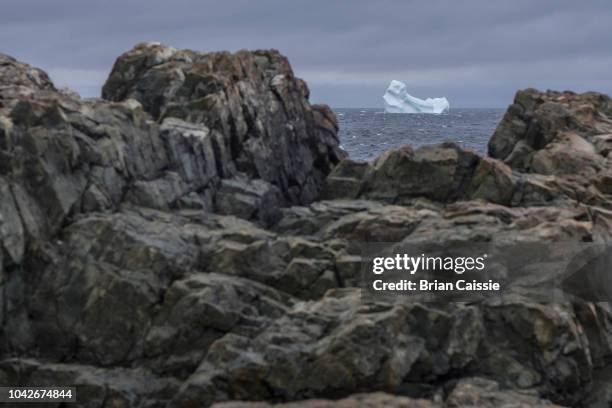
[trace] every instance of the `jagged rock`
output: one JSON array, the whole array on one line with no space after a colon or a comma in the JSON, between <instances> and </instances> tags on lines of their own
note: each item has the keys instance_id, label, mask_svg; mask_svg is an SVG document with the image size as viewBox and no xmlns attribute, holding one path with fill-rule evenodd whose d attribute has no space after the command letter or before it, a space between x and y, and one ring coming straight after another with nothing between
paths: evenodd
<instances>
[{"instance_id":1,"label":"jagged rock","mask_svg":"<svg viewBox=\"0 0 612 408\"><path fill-rule=\"evenodd\" d=\"M203 270L245 277L254 281L261 282L290 294L303 298L317 298L323 295L327 289L339 286L334 272L334 250L328 246L297 237L278 237L273 236L262 239L254 239L247 242L241 242L231 239L214 240L204 247L202 257L208 261Z\"/></svg>"},{"instance_id":2,"label":"jagged rock","mask_svg":"<svg viewBox=\"0 0 612 408\"><path fill-rule=\"evenodd\" d=\"M572 350L572 345L587 341L576 326L577 320L568 320L563 316L572 316L571 310L552 305L548 306L509 301L499 304L488 302L481 312L473 306L442 311L416 304L374 305L361 303L359 290L330 292L319 302L298 305L254 338L243 336L226 336L212 344L203 363L189 379L175 401L177 405L198 401L233 399L264 400L274 398L301 399L308 395L331 396L346 395L345 390L364 389L383 389L393 392L413 390L433 390L429 384L455 370L470 366L470 371L490 375L512 389L532 388L531 394L524 395L524 403L540 401L539 393L571 401L576 397L567 391L580 392L589 381L589 353L579 349L563 354L552 350ZM493 405L496 401L520 399L521 393L495 395L497 390L486 387L478 393L466 386L453 397L455 402L481 399ZM308 321L301 318L304 314L309 316ZM249 350L245 355L237 350Z\"/></svg>"},{"instance_id":3,"label":"jagged rock","mask_svg":"<svg viewBox=\"0 0 612 408\"><path fill-rule=\"evenodd\" d=\"M179 199L187 195L190 191L189 187L184 183L182 178L177 173L167 172L161 177L152 181L136 181L126 195L125 200L129 203L144 207L163 210L167 210L172 207L176 207Z\"/></svg>"},{"instance_id":4,"label":"jagged rock","mask_svg":"<svg viewBox=\"0 0 612 408\"><path fill-rule=\"evenodd\" d=\"M500 204L509 204L517 187L517 181L510 168L502 162L489 158L480 158L470 151L466 151L451 143L447 143L437 146L426 146L414 151L408 147L388 151L371 164L364 162L342 161L328 176L322 197L328 199L347 199L364 198L397 204L409 203L415 197L424 197L436 201L447 202L465 199L477 198Z\"/></svg>"},{"instance_id":5,"label":"jagged rock","mask_svg":"<svg viewBox=\"0 0 612 408\"><path fill-rule=\"evenodd\" d=\"M183 392L177 396L177 403L184 404L195 399L265 399L274 394L285 399L294 399L315 393L322 396L344 389L359 389L368 381L390 389L409 371L424 347L423 340L410 334L409 326L395 325L391 321L404 321L406 311L402 308L392 309L372 315L367 315L367 309L361 314L349 305L361 302L358 290L347 293L343 292L324 298L322 302L300 305L252 340L241 336L228 336L213 344L205 360L196 373L189 378ZM249 349L248 355L241 356L231 350ZM387 361L390 355L403 356L400 360ZM310 322L302 319L304 313L311 315Z\"/></svg>"},{"instance_id":6,"label":"jagged rock","mask_svg":"<svg viewBox=\"0 0 612 408\"><path fill-rule=\"evenodd\" d=\"M522 170L537 172L537 168L533 170L531 163L533 152L541 150L563 135L572 135L569 140L560 141L560 145L565 145L572 150L579 146L585 146L587 150L591 150L588 143L578 138L591 142L597 136L612 133L612 127L612 104L607 96L594 93L576 94L569 92L562 93L550 91L542 93L532 89L517 92L514 102L509 108L491 139L489 143L489 156L505 161L513 167Z\"/></svg>"},{"instance_id":7,"label":"jagged rock","mask_svg":"<svg viewBox=\"0 0 612 408\"><path fill-rule=\"evenodd\" d=\"M309 92L305 83L295 77L287 60L276 51L265 51L229 53L199 53L187 50L178 50L155 43L141 44L119 57L103 89L103 98L118 101L133 98L141 102L147 112L165 122L178 119L204 126L212 141L218 176L231 179L237 171L244 173L251 179L261 179L278 187L285 201L292 204L304 204L313 201L319 194L325 177L343 155L338 146L336 120L330 109L323 106L311 106L307 100Z\"/></svg>"},{"instance_id":8,"label":"jagged rock","mask_svg":"<svg viewBox=\"0 0 612 408\"><path fill-rule=\"evenodd\" d=\"M338 198L355 199L360 195L367 179L373 167L366 162L358 162L348 159L344 159L334 168L326 180L325 187L321 198L329 200Z\"/></svg>"},{"instance_id":9,"label":"jagged rock","mask_svg":"<svg viewBox=\"0 0 612 408\"><path fill-rule=\"evenodd\" d=\"M545 400L570 406L607 404L609 399L607 370L612 353L611 307L576 297L569 287L557 303L534 300L567 273L556 263L525 262L524 253L515 261L526 263L513 292L467 303L404 298L376 299L362 295L362 243L394 243L442 249L452 244L484 244L496 256L512 244L536 252L542 244L587 243L607 243L612 237L610 148L611 102L599 94L519 92L490 143L491 157L481 157L454 144L390 150L371 164L344 160L337 141L338 125L329 107L309 104L307 84L294 77L287 60L275 51L202 53L143 43L119 58L103 90L105 100L83 100L71 92L56 90L43 72L0 54L0 384L78 385L90 406L206 406L223 401L292 402L300 406L343 404L415 406L555 406ZM505 269L495 277L509 280Z\"/></svg>"},{"instance_id":10,"label":"jagged rock","mask_svg":"<svg viewBox=\"0 0 612 408\"><path fill-rule=\"evenodd\" d=\"M48 75L43 71L21 62L5 54L0 53L0 115L10 111L19 100L21 98L28 98L40 91L56 91L56 90Z\"/></svg>"},{"instance_id":11,"label":"jagged rock","mask_svg":"<svg viewBox=\"0 0 612 408\"><path fill-rule=\"evenodd\" d=\"M4 178L0 177L0 241L2 252L0 259L5 258L5 265L18 264L22 262L25 250L25 236L20 214L9 184Z\"/></svg>"},{"instance_id":12,"label":"jagged rock","mask_svg":"<svg viewBox=\"0 0 612 408\"><path fill-rule=\"evenodd\" d=\"M202 208L212 210L212 200L221 174L228 172L227 167L232 163L217 163L214 147L215 143L209 129L204 126L196 125L173 118L165 118L160 127L160 135L165 143L172 169L179 173L182 180L194 190L191 194L203 196L201 200L203 204Z\"/></svg>"},{"instance_id":13,"label":"jagged rock","mask_svg":"<svg viewBox=\"0 0 612 408\"><path fill-rule=\"evenodd\" d=\"M144 345L144 354L153 361L149 364L157 371L169 373L180 378L184 378L194 371L212 343L230 332L247 336L259 332L261 328L284 314L294 302L292 298L282 293L249 280L214 274L197 274L175 282L169 287L164 297L164 301L147 334Z\"/></svg>"},{"instance_id":14,"label":"jagged rock","mask_svg":"<svg viewBox=\"0 0 612 408\"><path fill-rule=\"evenodd\" d=\"M558 133L552 141L543 149L539 150L533 155L532 160L531 167L534 172L541 174L593 174L600 170L603 160L602 156L596 154L594 146L575 133Z\"/></svg>"},{"instance_id":15,"label":"jagged rock","mask_svg":"<svg viewBox=\"0 0 612 408\"><path fill-rule=\"evenodd\" d=\"M478 164L474 172L469 186L466 191L467 196L474 199L482 199L494 203L508 205L514 195L517 183L513 176L511 169L503 163L489 158L483 158Z\"/></svg>"},{"instance_id":16,"label":"jagged rock","mask_svg":"<svg viewBox=\"0 0 612 408\"><path fill-rule=\"evenodd\" d=\"M257 219L267 226L278 218L278 211L283 203L283 198L279 189L275 186L260 179L250 180L238 177L238 178L227 180L222 180L218 188L215 198L215 209L217 213L231 215L235 215L247 219Z\"/></svg>"},{"instance_id":17,"label":"jagged rock","mask_svg":"<svg viewBox=\"0 0 612 408\"><path fill-rule=\"evenodd\" d=\"M400 203L405 199L416 197L424 197L440 201L449 201L459 198L466 187L479 159L474 153L460 149L456 144L449 143L438 146L424 146L413 152L409 147L386 152L373 163L373 170L367 180L362 196L371 199L395 203Z\"/></svg>"}]
</instances>

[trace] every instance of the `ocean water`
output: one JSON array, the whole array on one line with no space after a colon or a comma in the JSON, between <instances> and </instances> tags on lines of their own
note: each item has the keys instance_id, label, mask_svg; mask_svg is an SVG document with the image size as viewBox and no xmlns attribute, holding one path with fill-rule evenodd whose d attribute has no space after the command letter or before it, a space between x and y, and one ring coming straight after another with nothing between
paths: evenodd
<instances>
[{"instance_id":1,"label":"ocean water","mask_svg":"<svg viewBox=\"0 0 612 408\"><path fill-rule=\"evenodd\" d=\"M486 154L488 141L503 116L505 109L451 109L450 113L441 115L423 114L392 114L384 113L382 109L334 109L339 122L341 146L349 153L349 157L356 160L371 160L377 157L384 151L409 144L414 148L429 144L436 144L450 140L454 141L463 147L472 149L482 154Z\"/></svg>"}]
</instances>

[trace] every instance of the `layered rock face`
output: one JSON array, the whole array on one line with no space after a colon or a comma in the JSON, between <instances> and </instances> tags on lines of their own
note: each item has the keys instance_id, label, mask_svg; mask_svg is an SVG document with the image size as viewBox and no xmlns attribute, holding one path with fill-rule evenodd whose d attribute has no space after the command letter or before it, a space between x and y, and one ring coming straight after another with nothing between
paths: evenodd
<instances>
[{"instance_id":1,"label":"layered rock face","mask_svg":"<svg viewBox=\"0 0 612 408\"><path fill-rule=\"evenodd\" d=\"M143 407L244 406L283 404L290 407L367 406L427 407L604 406L612 401L612 325L609 305L563 296L558 303L539 302L520 292L470 303L420 303L400 298L376 301L362 298L358 242L422 242L442 246L450 242L481 242L501 246L508 243L608 242L612 234L607 136L612 133L609 100L604 95L520 92L490 142L490 157L480 157L453 144L389 151L372 163L352 162L338 147L336 120L329 107L309 105L307 85L293 76L287 60L276 52L200 53L144 43L118 58L103 91L104 100L81 100L70 92L58 91L42 71L0 55L0 356L0 384L78 386L79 405L96 407L127 406ZM557 271L545 265L525 282L528 287L546 286Z\"/></svg>"},{"instance_id":2,"label":"layered rock face","mask_svg":"<svg viewBox=\"0 0 612 408\"><path fill-rule=\"evenodd\" d=\"M302 204L312 202L318 195L325 177L344 154L338 147L337 134L338 126L334 115L328 107L308 104L309 89L303 80L295 78L287 59L276 52L200 53L187 50L177 50L157 44L147 44L135 48L118 59L102 91L103 98L113 101L122 101L131 98L140 102L145 110L161 124L162 130L170 144L170 159L179 166L183 177L193 182L213 178L232 179L221 183L215 208L218 212L249 216L254 211L260 211L286 204ZM190 150L198 147L207 166L194 161ZM258 208L251 203L258 200L263 202ZM199 146L194 139L203 139Z\"/></svg>"}]
</instances>

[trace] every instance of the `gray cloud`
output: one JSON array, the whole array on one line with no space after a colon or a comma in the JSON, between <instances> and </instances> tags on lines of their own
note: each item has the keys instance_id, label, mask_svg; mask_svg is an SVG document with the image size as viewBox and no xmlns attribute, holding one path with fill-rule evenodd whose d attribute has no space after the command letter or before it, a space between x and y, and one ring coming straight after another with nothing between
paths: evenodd
<instances>
[{"instance_id":1,"label":"gray cloud","mask_svg":"<svg viewBox=\"0 0 612 408\"><path fill-rule=\"evenodd\" d=\"M612 55L609 50L612 39L612 4L607 0L583 2L560 0L515 0L508 2L481 0L440 0L432 2L397 0L342 1L230 0L221 1L179 0L167 1L103 0L4 0L0 20L0 51L46 69L58 84L70 86L87 96L96 96L116 57L139 41L160 41L172 46L205 50L276 48L289 57L296 72L310 83L313 101L339 106L377 107L382 103L380 97L391 78L406 81L416 96L448 96L453 106L506 106L517 88L528 87L600 91L612 94Z\"/></svg>"}]
</instances>

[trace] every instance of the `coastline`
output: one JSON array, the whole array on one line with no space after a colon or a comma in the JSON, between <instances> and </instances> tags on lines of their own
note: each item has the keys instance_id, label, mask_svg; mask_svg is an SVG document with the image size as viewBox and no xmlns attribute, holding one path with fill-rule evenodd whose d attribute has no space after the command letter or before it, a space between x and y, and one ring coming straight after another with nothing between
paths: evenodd
<instances>
[{"instance_id":1,"label":"coastline","mask_svg":"<svg viewBox=\"0 0 612 408\"><path fill-rule=\"evenodd\" d=\"M604 375L612 354L612 311L609 306L562 291L557 302L539 302L533 294L550 294L550 281L567 277L557 264L535 261L544 247L553 260L563 248L550 243L605 244L612 239L612 102L605 94L520 90L488 143L488 157L453 143L389 149L372 162L353 161L339 146L337 117L327 105L310 105L308 85L294 75L288 60L275 50L205 53L171 48L158 43L142 43L118 57L98 101L83 100L70 92L57 90L44 72L0 53L0 210L1 286L0 377L6 385L71 385L95 407L110 401L127 406L247 406L283 403L331 405L335 403L432 407L512 403L545 407L607 403L612 380ZM525 268L524 286L507 296L484 297L472 302L409 303L400 297L373 302L363 297L363 255L357 243L425 246L434 253L459 245L487 244L494 253L515 249L507 258ZM607 290L606 276L596 275L590 287ZM572 276L590 277L581 263ZM509 272L496 265L495 274ZM468 270L460 279L470 281Z\"/></svg>"}]
</instances>

